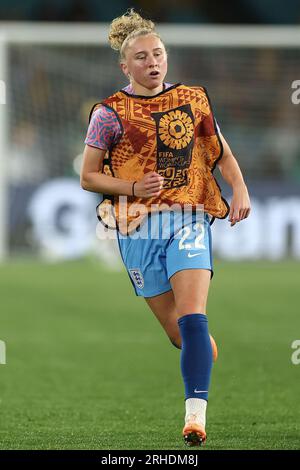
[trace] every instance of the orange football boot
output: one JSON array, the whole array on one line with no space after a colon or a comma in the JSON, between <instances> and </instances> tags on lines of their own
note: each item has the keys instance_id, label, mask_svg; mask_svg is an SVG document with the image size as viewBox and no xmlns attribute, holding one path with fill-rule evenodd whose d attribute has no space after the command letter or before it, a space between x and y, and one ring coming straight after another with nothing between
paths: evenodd
<instances>
[{"instance_id":1,"label":"orange football boot","mask_svg":"<svg viewBox=\"0 0 300 470\"><path fill-rule=\"evenodd\" d=\"M189 446L200 446L205 444L206 438L206 433L203 426L200 424L196 422L196 416L197 415L191 414L188 419L184 427L182 432L185 444Z\"/></svg>"}]
</instances>

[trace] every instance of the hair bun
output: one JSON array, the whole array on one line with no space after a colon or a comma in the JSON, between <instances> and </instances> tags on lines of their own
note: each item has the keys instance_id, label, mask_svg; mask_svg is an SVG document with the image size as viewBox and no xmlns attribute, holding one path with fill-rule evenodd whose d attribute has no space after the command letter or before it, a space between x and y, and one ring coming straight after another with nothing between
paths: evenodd
<instances>
[{"instance_id":1,"label":"hair bun","mask_svg":"<svg viewBox=\"0 0 300 470\"><path fill-rule=\"evenodd\" d=\"M121 49L123 43L128 36L133 32L141 29L145 29L150 31L154 31L155 25L151 20L147 20L143 18L132 7L123 15L114 19L111 24L108 38L111 48L118 51Z\"/></svg>"}]
</instances>

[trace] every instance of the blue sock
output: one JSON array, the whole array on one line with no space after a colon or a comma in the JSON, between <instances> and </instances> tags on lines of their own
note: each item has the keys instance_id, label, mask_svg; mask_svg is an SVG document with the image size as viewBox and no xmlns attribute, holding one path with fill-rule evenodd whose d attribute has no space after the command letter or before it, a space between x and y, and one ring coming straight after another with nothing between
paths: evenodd
<instances>
[{"instance_id":1,"label":"blue sock","mask_svg":"<svg viewBox=\"0 0 300 470\"><path fill-rule=\"evenodd\" d=\"M213 359L212 358L212 349L208 329L208 323L206 315L197 313L185 315L178 320L182 340L181 361L181 370L185 388L185 398L198 398L207 400Z\"/></svg>"}]
</instances>

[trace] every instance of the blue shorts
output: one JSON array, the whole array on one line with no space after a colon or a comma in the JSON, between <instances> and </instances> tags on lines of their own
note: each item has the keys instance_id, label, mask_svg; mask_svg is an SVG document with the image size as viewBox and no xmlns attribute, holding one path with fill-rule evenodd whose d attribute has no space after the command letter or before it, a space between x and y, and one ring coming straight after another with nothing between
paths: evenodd
<instances>
[{"instance_id":1,"label":"blue shorts","mask_svg":"<svg viewBox=\"0 0 300 470\"><path fill-rule=\"evenodd\" d=\"M171 290L170 278L178 271L189 269L206 269L211 271L211 277L213 273L210 218L207 214L203 214L199 218L199 214L191 213L183 216L181 212L162 212L150 215L139 229L132 236L124 236L118 232L118 240L121 255L137 296L150 297L158 295Z\"/></svg>"}]
</instances>

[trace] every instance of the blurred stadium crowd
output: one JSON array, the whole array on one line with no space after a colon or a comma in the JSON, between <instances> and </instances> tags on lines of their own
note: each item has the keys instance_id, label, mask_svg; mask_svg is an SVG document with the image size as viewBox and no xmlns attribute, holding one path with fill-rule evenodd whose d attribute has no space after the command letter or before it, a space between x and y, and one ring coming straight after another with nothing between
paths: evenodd
<instances>
[{"instance_id":1,"label":"blurred stadium crowd","mask_svg":"<svg viewBox=\"0 0 300 470\"><path fill-rule=\"evenodd\" d=\"M54 44L11 42L7 49L7 123L9 154L7 159L9 202L9 244L12 250L33 249L43 244L41 237L48 235L47 244L56 240L60 248L64 243L63 254L67 256L85 252L88 246L77 248L85 238L89 244L88 234L94 234L94 209L99 197L85 193L86 201L79 190L78 176L91 105L127 85L127 78L120 72L117 54L95 37L95 42L88 44ZM238 241L230 234L227 245L222 227L222 257L232 252L232 246L250 249L245 253L239 253L245 257L282 257L289 254L300 258L300 157L299 106L291 101L292 83L299 79L299 44L289 47L222 47L222 40L212 47L199 45L195 46L171 45L166 41L169 58L168 82L207 86L218 123L240 164L251 192L256 198L256 206L248 226L246 243L244 233L240 232ZM0 0L0 20L35 20L108 22L130 7L135 7L157 22L184 23L194 22L212 24L224 23L245 24L300 23L300 4L298 0L286 0L284 9L275 7L282 4L277 0L231 0L229 9L228 3L214 0L187 0L181 3L174 0L132 2L117 0L106 3L99 0L74 1ZM32 235L33 218L36 224L36 231L43 229L43 233ZM274 232L274 244L264 245ZM290 228L293 224L295 228L293 237ZM51 214L44 212L51 205ZM61 186L48 187L52 182ZM45 190L45 200L39 191ZM92 215L86 207L91 207ZM74 244L69 243L73 236ZM68 187L73 182L73 189Z\"/></svg>"},{"instance_id":2,"label":"blurred stadium crowd","mask_svg":"<svg viewBox=\"0 0 300 470\"><path fill-rule=\"evenodd\" d=\"M223 134L227 137L249 179L272 179L300 181L300 146L298 132L298 122L299 106L291 105L291 83L298 78L299 62L299 50L266 48L256 49L214 48L213 55L210 48L193 49L177 47L167 48L170 55L168 81L207 86L215 108L215 113ZM81 152L90 105L126 85L125 79L118 69L116 56L107 47L35 47L34 51L30 46L25 47L11 46L9 54L10 94L11 107L10 120L12 157L11 162L11 175L14 180L24 180L28 171L28 179L35 182L59 175L71 175L73 158ZM155 20L161 22L250 23L296 23L300 21L300 4L298 0L288 0L283 10L281 0L231 0L229 9L228 3L217 0L188 0L181 2L174 0L142 0L135 2L116 0L112 2L71 0L0 0L0 20L109 21L133 5ZM28 164L28 159L35 159L34 173Z\"/></svg>"},{"instance_id":3,"label":"blurred stadium crowd","mask_svg":"<svg viewBox=\"0 0 300 470\"><path fill-rule=\"evenodd\" d=\"M116 16L120 15L125 9L132 7L142 9L144 13L149 14L154 21L165 22L182 22L187 23L191 22L210 23L267 24L296 24L300 22L300 4L298 0L288 0L284 3L280 0L232 0L228 2L217 0L186 0L182 2L175 0L141 0L137 1L121 0L114 0L110 2L105 2L98 0L25 0L1 0L0 7L0 20L47 21L109 21Z\"/></svg>"},{"instance_id":4,"label":"blurred stadium crowd","mask_svg":"<svg viewBox=\"0 0 300 470\"><path fill-rule=\"evenodd\" d=\"M282 50L274 49L214 48L213 54L210 48L183 48L174 46L169 48L169 71L167 79L173 83L180 82L193 85L203 85L207 87L214 106L214 111L222 132L229 142L249 180L300 181L299 107L291 103L291 84L297 77L299 49ZM15 182L29 180L34 183L55 176L72 174L74 157L82 152L84 138L91 105L127 85L127 80L118 68L117 56L106 46L54 47L33 46L11 46L9 57L11 110L10 114L11 144L12 155L10 159L11 177Z\"/></svg>"}]
</instances>

